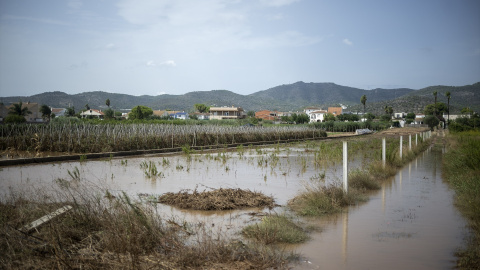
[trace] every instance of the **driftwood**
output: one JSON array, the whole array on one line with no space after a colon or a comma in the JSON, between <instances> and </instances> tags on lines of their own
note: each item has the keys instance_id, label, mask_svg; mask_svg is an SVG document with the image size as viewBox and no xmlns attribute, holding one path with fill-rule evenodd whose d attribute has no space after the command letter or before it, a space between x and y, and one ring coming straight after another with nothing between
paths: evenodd
<instances>
[{"instance_id":1,"label":"driftwood","mask_svg":"<svg viewBox=\"0 0 480 270\"><path fill-rule=\"evenodd\" d=\"M71 210L73 207L69 205L67 205L61 208L60 208L55 211L36 220L26 225L19 229L21 231L25 233L27 233L48 222L58 216Z\"/></svg>"}]
</instances>

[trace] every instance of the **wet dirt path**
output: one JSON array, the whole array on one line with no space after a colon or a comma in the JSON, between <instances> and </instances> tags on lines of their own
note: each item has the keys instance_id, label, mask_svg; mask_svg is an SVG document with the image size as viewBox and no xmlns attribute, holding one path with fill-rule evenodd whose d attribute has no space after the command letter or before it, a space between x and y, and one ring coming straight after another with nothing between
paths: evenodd
<instances>
[{"instance_id":1,"label":"wet dirt path","mask_svg":"<svg viewBox=\"0 0 480 270\"><path fill-rule=\"evenodd\" d=\"M379 192L373 194L368 202L357 207L352 207L345 212L334 216L319 219L314 222L323 228L323 232L314 234L309 242L298 247L296 251L304 255L304 260L294 269L454 269L456 259L454 255L455 250L461 246L466 232L464 219L453 206L453 193L441 179L441 159L442 153L429 149L397 173L394 180L385 184Z\"/></svg>"}]
</instances>

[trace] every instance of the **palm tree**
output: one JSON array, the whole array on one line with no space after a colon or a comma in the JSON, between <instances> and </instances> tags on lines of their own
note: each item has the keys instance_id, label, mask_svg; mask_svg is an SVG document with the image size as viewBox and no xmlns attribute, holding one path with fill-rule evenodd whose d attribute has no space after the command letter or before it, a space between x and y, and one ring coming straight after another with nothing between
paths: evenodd
<instances>
[{"instance_id":1,"label":"palm tree","mask_svg":"<svg viewBox=\"0 0 480 270\"><path fill-rule=\"evenodd\" d=\"M365 108L367 99L366 95L364 95L360 98L362 99L360 100L364 107L364 116L365 114Z\"/></svg>"},{"instance_id":2,"label":"palm tree","mask_svg":"<svg viewBox=\"0 0 480 270\"><path fill-rule=\"evenodd\" d=\"M14 115L25 116L32 113L27 107L22 108L22 103L21 101L18 103L14 103L12 107L9 108L10 111L9 114Z\"/></svg>"},{"instance_id":3,"label":"palm tree","mask_svg":"<svg viewBox=\"0 0 480 270\"><path fill-rule=\"evenodd\" d=\"M110 108L110 101L108 98L106 101L106 105Z\"/></svg>"},{"instance_id":4,"label":"palm tree","mask_svg":"<svg viewBox=\"0 0 480 270\"><path fill-rule=\"evenodd\" d=\"M85 105L86 110L90 110L90 107L88 103L86 104Z\"/></svg>"},{"instance_id":5,"label":"palm tree","mask_svg":"<svg viewBox=\"0 0 480 270\"><path fill-rule=\"evenodd\" d=\"M435 100L435 104L434 115L437 116L437 91L434 91L433 93Z\"/></svg>"},{"instance_id":6,"label":"palm tree","mask_svg":"<svg viewBox=\"0 0 480 270\"><path fill-rule=\"evenodd\" d=\"M42 114L42 116L45 120L46 117L46 119L50 119L52 113L51 108L47 105L43 104L43 106L42 104L39 110Z\"/></svg>"},{"instance_id":7,"label":"palm tree","mask_svg":"<svg viewBox=\"0 0 480 270\"><path fill-rule=\"evenodd\" d=\"M449 103L451 96L451 94L448 90L445 94L447 98L447 124L449 124Z\"/></svg>"}]
</instances>

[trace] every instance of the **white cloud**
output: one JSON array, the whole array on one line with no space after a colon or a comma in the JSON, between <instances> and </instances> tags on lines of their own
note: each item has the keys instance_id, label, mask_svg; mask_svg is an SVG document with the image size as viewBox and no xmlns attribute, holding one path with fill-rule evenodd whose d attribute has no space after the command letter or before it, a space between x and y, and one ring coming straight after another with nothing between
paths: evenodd
<instances>
[{"instance_id":1,"label":"white cloud","mask_svg":"<svg viewBox=\"0 0 480 270\"><path fill-rule=\"evenodd\" d=\"M168 61L165 61L161 63L160 64L160 65L165 66L171 67L175 67L176 65L175 61L171 60L166 60Z\"/></svg>"},{"instance_id":2,"label":"white cloud","mask_svg":"<svg viewBox=\"0 0 480 270\"><path fill-rule=\"evenodd\" d=\"M268 6L272 6L277 7L289 5L295 2L301 1L299 0L260 0L261 3Z\"/></svg>"},{"instance_id":3,"label":"white cloud","mask_svg":"<svg viewBox=\"0 0 480 270\"><path fill-rule=\"evenodd\" d=\"M146 66L150 67L154 67L158 65L152 60L150 60L146 62Z\"/></svg>"},{"instance_id":4,"label":"white cloud","mask_svg":"<svg viewBox=\"0 0 480 270\"><path fill-rule=\"evenodd\" d=\"M146 66L149 67L158 67L162 66L167 67L175 67L176 65L175 61L173 60L168 60L157 64L155 61L151 60L150 60L146 62Z\"/></svg>"},{"instance_id":5,"label":"white cloud","mask_svg":"<svg viewBox=\"0 0 480 270\"><path fill-rule=\"evenodd\" d=\"M352 46L353 44L353 42L346 38L344 40L343 38L343 43L349 46Z\"/></svg>"},{"instance_id":6,"label":"white cloud","mask_svg":"<svg viewBox=\"0 0 480 270\"><path fill-rule=\"evenodd\" d=\"M117 48L115 45L116 44L110 43L106 45L105 44L105 49L109 50L113 50Z\"/></svg>"}]
</instances>

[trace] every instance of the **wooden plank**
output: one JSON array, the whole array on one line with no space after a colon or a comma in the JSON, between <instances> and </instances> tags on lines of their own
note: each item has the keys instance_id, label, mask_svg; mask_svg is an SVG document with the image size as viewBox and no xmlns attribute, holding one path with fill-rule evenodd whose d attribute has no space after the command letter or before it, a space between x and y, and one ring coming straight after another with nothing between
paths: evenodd
<instances>
[{"instance_id":1,"label":"wooden plank","mask_svg":"<svg viewBox=\"0 0 480 270\"><path fill-rule=\"evenodd\" d=\"M65 205L67 206L62 207L51 213L40 218L21 228L20 230L24 232L29 232L44 224L48 222L54 218L72 209L73 207L69 205Z\"/></svg>"}]
</instances>

